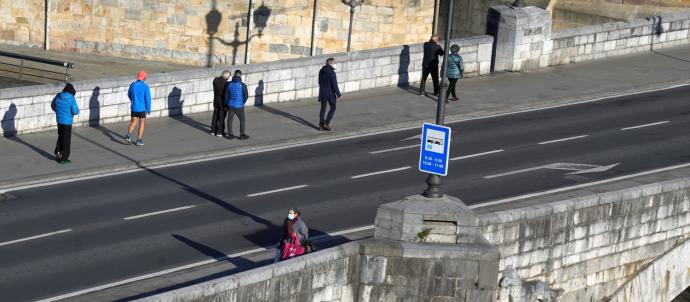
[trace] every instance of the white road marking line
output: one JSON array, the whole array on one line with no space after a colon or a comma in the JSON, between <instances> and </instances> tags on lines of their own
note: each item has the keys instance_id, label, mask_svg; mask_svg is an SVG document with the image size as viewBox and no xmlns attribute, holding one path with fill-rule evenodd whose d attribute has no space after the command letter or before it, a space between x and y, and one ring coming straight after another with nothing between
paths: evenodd
<instances>
[{"instance_id":1,"label":"white road marking line","mask_svg":"<svg viewBox=\"0 0 690 302\"><path fill-rule=\"evenodd\" d=\"M273 190L262 192L250 194L247 195L247 197L252 197L270 194L284 191L293 190L303 188L309 186L307 185L300 185L296 186L283 188Z\"/></svg>"},{"instance_id":2,"label":"white road marking line","mask_svg":"<svg viewBox=\"0 0 690 302\"><path fill-rule=\"evenodd\" d=\"M47 237L72 231L72 229L66 229L58 231L39 235L38 235L10 241L0 243L0 246L4 246L13 244L27 241L35 239Z\"/></svg>"},{"instance_id":3,"label":"white road marking line","mask_svg":"<svg viewBox=\"0 0 690 302\"><path fill-rule=\"evenodd\" d=\"M94 292L127 284L143 280L161 276L171 273L206 265L223 261L229 259L257 253L267 251L277 247L273 245L273 246L257 248L224 256L217 259L211 259L190 264L172 268L161 271L139 276L102 285L64 294L59 296L52 297L37 301L38 302L52 302L74 297ZM325 235L315 236L310 239L317 240L320 238L340 236L373 229L375 225L366 226L329 233Z\"/></svg>"},{"instance_id":4,"label":"white road marking line","mask_svg":"<svg viewBox=\"0 0 690 302\"><path fill-rule=\"evenodd\" d=\"M578 136L570 137L559 139L553 140L537 143L540 145L542 145L554 143L566 141L578 139L587 137L590 135L582 135Z\"/></svg>"},{"instance_id":5,"label":"white road marking line","mask_svg":"<svg viewBox=\"0 0 690 302\"><path fill-rule=\"evenodd\" d=\"M254 150L249 150L233 153L180 161L172 163L153 165L97 174L43 182L12 187L3 188L3 193L14 191L74 182L125 174L152 169L158 169L185 165L222 159L238 157L294 148L339 141L404 131L415 129L421 129L421 126L417 125L366 133L363 133L314 141L305 142L285 145ZM448 121L446 125L465 122L520 114L572 106L628 96L660 91L670 90L681 87L689 86L690 83L683 83L670 86L623 93L589 99L568 103L514 111Z\"/></svg>"},{"instance_id":6,"label":"white road marking line","mask_svg":"<svg viewBox=\"0 0 690 302\"><path fill-rule=\"evenodd\" d=\"M613 182L651 174L683 168L690 167L690 163L683 164L647 171L612 178L608 179L566 187L559 188L540 192L527 194L483 203L469 206L470 209L478 208L511 202L523 199L535 197L577 189L602 184Z\"/></svg>"},{"instance_id":7,"label":"white road marking line","mask_svg":"<svg viewBox=\"0 0 690 302\"><path fill-rule=\"evenodd\" d=\"M404 166L406 167L402 167L388 170L375 172L364 174L353 176L350 178L353 179L361 178L365 177L382 174L400 171L409 169L412 167L408 166Z\"/></svg>"},{"instance_id":8,"label":"white road marking line","mask_svg":"<svg viewBox=\"0 0 690 302\"><path fill-rule=\"evenodd\" d=\"M123 218L123 220L132 220L141 218L151 216L162 214L179 211L188 209L196 207L195 205L188 205L190 206L185 206L171 209L153 212L129 217Z\"/></svg>"},{"instance_id":9,"label":"white road marking line","mask_svg":"<svg viewBox=\"0 0 690 302\"><path fill-rule=\"evenodd\" d=\"M413 148L418 147L420 147L419 143L414 145L412 145L399 147L388 149L381 150L375 151L370 152L370 154L377 154L395 151Z\"/></svg>"},{"instance_id":10,"label":"white road marking line","mask_svg":"<svg viewBox=\"0 0 690 302\"><path fill-rule=\"evenodd\" d=\"M668 123L671 121L660 121L662 122L658 122L646 124L629 127L619 129L623 131L640 128L654 126Z\"/></svg>"},{"instance_id":11,"label":"white road marking line","mask_svg":"<svg viewBox=\"0 0 690 302\"><path fill-rule=\"evenodd\" d=\"M480 153L461 156L449 159L451 160L451 161L464 159L481 156L486 155L503 152L505 150L501 149L497 149L499 150L494 150Z\"/></svg>"}]
</instances>

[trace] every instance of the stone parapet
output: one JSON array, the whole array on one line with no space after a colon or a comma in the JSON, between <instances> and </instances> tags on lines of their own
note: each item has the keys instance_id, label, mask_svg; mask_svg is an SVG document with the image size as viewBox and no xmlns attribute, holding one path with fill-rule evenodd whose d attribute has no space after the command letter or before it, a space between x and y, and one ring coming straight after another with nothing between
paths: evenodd
<instances>
[{"instance_id":1,"label":"stone parapet","mask_svg":"<svg viewBox=\"0 0 690 302\"><path fill-rule=\"evenodd\" d=\"M341 91L346 93L380 87L405 86L421 79L422 44L408 45L329 55L338 61L337 75ZM248 106L313 98L318 95L318 72L329 56L321 55L311 57L247 65L227 67L232 70L242 69L249 91ZM211 83L214 76L220 75L222 68L192 70L150 75L148 81L152 94L152 113L149 117L173 116L212 110L213 91ZM3 114L2 128L7 136L13 133L23 134L48 130L56 127L54 114L50 108L50 103L55 95L63 88L57 84L38 86L0 89L0 110ZM75 126L81 126L95 123L103 124L127 121L130 115L129 102L127 95L128 86L134 80L133 76L99 80L77 81L73 83L78 92L76 96L78 105L81 110L80 115L75 118ZM489 36L480 36L451 41L461 47L460 54L465 58L465 77L489 75L493 39Z\"/></svg>"}]
</instances>

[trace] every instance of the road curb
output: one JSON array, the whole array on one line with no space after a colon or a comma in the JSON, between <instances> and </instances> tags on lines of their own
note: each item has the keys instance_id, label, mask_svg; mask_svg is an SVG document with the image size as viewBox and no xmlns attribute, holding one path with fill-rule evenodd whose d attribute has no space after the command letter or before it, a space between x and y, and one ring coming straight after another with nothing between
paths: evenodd
<instances>
[{"instance_id":1,"label":"road curb","mask_svg":"<svg viewBox=\"0 0 690 302\"><path fill-rule=\"evenodd\" d=\"M101 177L109 174L142 171L224 158L242 156L255 153L272 151L329 142L351 139L363 136L421 128L422 122L433 122L433 116L428 119L397 123L361 130L341 132L332 132L327 135L297 139L287 139L274 143L252 146L193 153L153 160L91 168L78 171L62 173L59 176L55 174L46 174L8 181L0 182L0 194L44 183L55 183L73 181L77 179L85 179ZM684 80L656 83L645 86L639 86L602 93L597 93L581 96L541 102L501 109L490 109L446 117L446 124L486 118L562 107L598 101L636 94L640 94L690 85L690 78Z\"/></svg>"}]
</instances>

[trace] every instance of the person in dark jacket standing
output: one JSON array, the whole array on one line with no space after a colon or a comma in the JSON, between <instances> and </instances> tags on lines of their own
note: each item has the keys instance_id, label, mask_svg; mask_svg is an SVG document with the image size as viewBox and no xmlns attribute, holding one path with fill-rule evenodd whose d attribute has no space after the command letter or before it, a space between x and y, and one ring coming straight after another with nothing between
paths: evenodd
<instances>
[{"instance_id":1,"label":"person in dark jacket standing","mask_svg":"<svg viewBox=\"0 0 690 302\"><path fill-rule=\"evenodd\" d=\"M145 82L147 75L145 71L142 70L137 73L136 81L131 84L128 91L128 97L131 103L131 120L125 140L125 144L129 145L133 143L132 138L132 133L138 121L139 124L138 138L135 144L138 146L144 146L143 139L142 141L145 126L145 122L147 113L150 114L151 110L151 94L149 86Z\"/></svg>"},{"instance_id":2,"label":"person in dark jacket standing","mask_svg":"<svg viewBox=\"0 0 690 302\"><path fill-rule=\"evenodd\" d=\"M221 136L225 136L225 119L226 111L225 102L227 98L227 92L226 85L230 76L230 71L224 70L221 75L221 76L214 78L213 83L214 96L213 105L213 115L211 125L211 134L219 137Z\"/></svg>"},{"instance_id":3,"label":"person in dark jacket standing","mask_svg":"<svg viewBox=\"0 0 690 302\"><path fill-rule=\"evenodd\" d=\"M246 85L242 81L241 77L242 73L240 70L236 70L232 79L226 86L227 94L226 104L228 113L227 127L228 131L227 139L234 139L234 136L232 128L232 123L235 115L238 116L240 123L240 134L239 139L243 140L249 138L245 131L245 119L244 106L248 99L248 90Z\"/></svg>"},{"instance_id":4,"label":"person in dark jacket standing","mask_svg":"<svg viewBox=\"0 0 690 302\"><path fill-rule=\"evenodd\" d=\"M342 97L339 89L335 70L336 66L336 62L334 58L328 58L325 64L321 69L318 76L319 92L318 100L321 104L319 119L320 130L331 131L330 123L336 110L336 100ZM327 103L330 109L326 118L324 118Z\"/></svg>"},{"instance_id":5,"label":"person in dark jacket standing","mask_svg":"<svg viewBox=\"0 0 690 302\"><path fill-rule=\"evenodd\" d=\"M443 56L444 52L442 48L439 44L439 35L433 35L429 41L424 43L423 48L424 49L422 67L422 76L420 86L420 95L426 95L425 87L427 78L430 74L434 87L434 95L437 95L439 91L439 68L438 70L439 61L438 56Z\"/></svg>"},{"instance_id":6,"label":"person in dark jacket standing","mask_svg":"<svg viewBox=\"0 0 690 302\"><path fill-rule=\"evenodd\" d=\"M72 162L69 159L70 153L72 125L74 116L79 114L79 109L75 100L76 91L72 84L68 83L64 87L63 91L56 96L51 103L51 108L56 114L58 133L58 137L54 153L56 156L56 161L61 164L67 164Z\"/></svg>"}]
</instances>

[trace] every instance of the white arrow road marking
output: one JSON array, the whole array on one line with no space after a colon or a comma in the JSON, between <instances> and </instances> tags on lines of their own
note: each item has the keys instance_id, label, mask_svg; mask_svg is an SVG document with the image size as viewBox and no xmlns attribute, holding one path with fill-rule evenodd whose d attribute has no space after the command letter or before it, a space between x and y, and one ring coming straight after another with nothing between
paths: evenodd
<instances>
[{"instance_id":1,"label":"white arrow road marking","mask_svg":"<svg viewBox=\"0 0 690 302\"><path fill-rule=\"evenodd\" d=\"M576 172L568 173L568 175L579 174L592 173L603 172L607 171L621 163L604 166L592 165L584 164L562 163L554 163L530 168L507 172L498 174L491 175L483 177L485 179L490 179L505 176L527 172L543 169L565 170L574 171Z\"/></svg>"}]
</instances>

